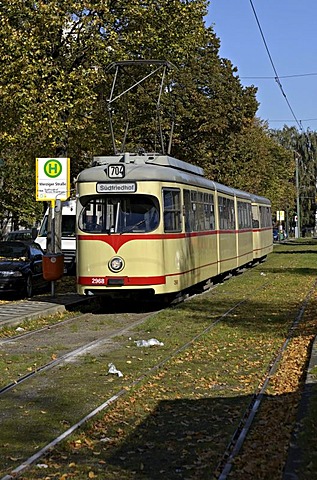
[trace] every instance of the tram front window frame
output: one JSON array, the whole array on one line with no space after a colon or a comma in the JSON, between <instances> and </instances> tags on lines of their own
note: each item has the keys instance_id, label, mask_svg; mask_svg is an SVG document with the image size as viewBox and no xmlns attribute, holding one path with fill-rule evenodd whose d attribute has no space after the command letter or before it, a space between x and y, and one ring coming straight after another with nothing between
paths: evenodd
<instances>
[{"instance_id":1,"label":"tram front window frame","mask_svg":"<svg viewBox=\"0 0 317 480\"><path fill-rule=\"evenodd\" d=\"M110 195L101 195L85 196L80 198L80 202L82 206L79 216L78 225L80 230L86 233L101 234L99 233L114 234L137 233L145 233L153 231L158 227L160 218L158 201L154 196L138 194L132 195Z\"/></svg>"}]
</instances>

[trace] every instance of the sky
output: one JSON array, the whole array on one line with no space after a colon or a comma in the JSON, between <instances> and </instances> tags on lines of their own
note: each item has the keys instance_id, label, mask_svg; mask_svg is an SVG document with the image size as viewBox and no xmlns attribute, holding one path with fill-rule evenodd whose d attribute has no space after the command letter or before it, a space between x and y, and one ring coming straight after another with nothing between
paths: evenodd
<instances>
[{"instance_id":1,"label":"sky","mask_svg":"<svg viewBox=\"0 0 317 480\"><path fill-rule=\"evenodd\" d=\"M207 26L212 26L221 43L219 56L229 59L237 69L242 85L246 86L253 85L258 88L257 99L260 105L256 116L268 122L270 128L281 129L285 125L294 126L300 131L317 131L317 0L211 0L205 20ZM276 73L281 85L275 80Z\"/></svg>"}]
</instances>

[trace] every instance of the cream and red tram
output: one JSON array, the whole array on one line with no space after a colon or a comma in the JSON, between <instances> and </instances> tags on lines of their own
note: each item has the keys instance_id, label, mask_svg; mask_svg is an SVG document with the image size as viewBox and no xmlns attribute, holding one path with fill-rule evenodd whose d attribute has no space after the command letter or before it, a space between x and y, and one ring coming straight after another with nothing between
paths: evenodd
<instances>
[{"instance_id":1,"label":"cream and red tram","mask_svg":"<svg viewBox=\"0 0 317 480\"><path fill-rule=\"evenodd\" d=\"M272 248L272 228L267 224L263 230L258 223L255 234L252 225L252 210L257 204L257 197L222 185L205 178L202 169L169 156L157 154L146 154L142 155L127 153L108 157L94 157L93 166L81 172L77 178L77 292L84 295L108 295L114 297L142 295L157 295L176 294L219 275L233 270L266 256ZM266 208L270 209L270 202L262 197L258 197ZM261 240L262 229L266 234L265 240Z\"/></svg>"}]
</instances>

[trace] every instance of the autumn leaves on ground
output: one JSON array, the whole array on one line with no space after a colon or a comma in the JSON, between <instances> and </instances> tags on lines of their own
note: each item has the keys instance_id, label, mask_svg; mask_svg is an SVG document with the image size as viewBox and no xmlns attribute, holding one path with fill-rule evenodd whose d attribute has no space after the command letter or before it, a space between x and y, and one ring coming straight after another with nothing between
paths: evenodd
<instances>
[{"instance_id":1,"label":"autumn leaves on ground","mask_svg":"<svg viewBox=\"0 0 317 480\"><path fill-rule=\"evenodd\" d=\"M125 365L129 364L129 375L112 380L127 392L121 398L62 443L47 457L24 473L21 478L30 479L85 479L90 478L111 479L209 479L218 478L228 445L252 399L259 390L272 362L281 349L307 295L312 292L305 311L292 334L275 372L270 381L254 423L239 454L235 459L229 479L281 479L297 412L311 345L317 330L316 308L317 296L314 287L317 269L313 266L317 250L317 240L298 243L294 242L276 246L268 261L220 285L214 290L173 308L165 310L148 321L149 338L156 336L167 346L173 336L173 348L178 347L178 354L164 350L159 369L146 369L147 377L133 386L133 363L140 365L145 356L148 366L153 350L125 348L116 359L116 367L124 372ZM239 306L213 326L208 328L231 307L241 302ZM303 467L302 479L315 477L306 475L305 469L313 470L311 464ZM188 332L194 340L188 343Z\"/></svg>"}]
</instances>

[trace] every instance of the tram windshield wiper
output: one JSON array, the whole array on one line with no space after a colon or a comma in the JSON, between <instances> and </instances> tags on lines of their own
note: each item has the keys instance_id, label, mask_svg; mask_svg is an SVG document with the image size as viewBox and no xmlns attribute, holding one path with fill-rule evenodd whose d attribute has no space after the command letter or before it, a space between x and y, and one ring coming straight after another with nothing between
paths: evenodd
<instances>
[{"instance_id":1,"label":"tram windshield wiper","mask_svg":"<svg viewBox=\"0 0 317 480\"><path fill-rule=\"evenodd\" d=\"M143 219L141 220L135 224L131 226L126 228L120 232L120 234L132 232L134 229L138 227L144 223L145 223L145 219Z\"/></svg>"}]
</instances>

